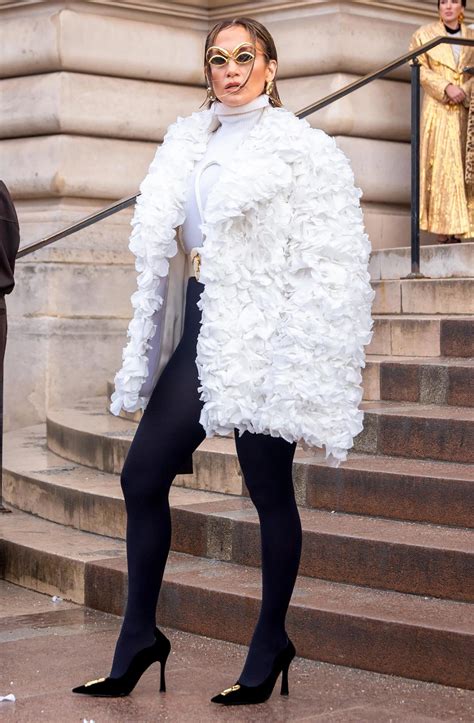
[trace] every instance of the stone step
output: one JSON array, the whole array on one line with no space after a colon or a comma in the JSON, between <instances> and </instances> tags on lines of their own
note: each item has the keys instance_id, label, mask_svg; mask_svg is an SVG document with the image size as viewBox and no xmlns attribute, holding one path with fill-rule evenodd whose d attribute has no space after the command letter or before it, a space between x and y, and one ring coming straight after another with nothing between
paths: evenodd
<instances>
[{"instance_id":1,"label":"stone step","mask_svg":"<svg viewBox=\"0 0 474 723\"><path fill-rule=\"evenodd\" d=\"M474 469L471 465L383 456L351 452L348 461L336 469L326 463L323 452L319 450L307 451L297 449L293 470L296 497L299 505L329 510L461 527L474 527L474 520L466 500L474 494ZM91 480L89 467L84 468L78 459L71 461L58 457L47 449L44 424L8 433L5 443L4 463L7 475L17 469L29 478L34 474L35 480L44 473L47 481L59 473L77 473L77 487L83 477L88 485ZM212 438L204 441L193 456L193 475L181 475L175 479L173 487L249 496L241 476L234 441L225 438ZM100 481L109 497L109 506L113 503L109 496L122 495L117 480L106 473ZM108 514L107 508L99 511L99 521ZM99 409L94 418L96 425L101 414ZM100 428L97 428L98 438L93 442L100 443ZM111 520L117 522L115 509ZM105 418L110 422L110 415L103 414ZM63 456L69 449L62 447ZM75 509L71 500L71 513Z\"/></svg>"},{"instance_id":2,"label":"stone step","mask_svg":"<svg viewBox=\"0 0 474 723\"><path fill-rule=\"evenodd\" d=\"M49 411L47 421L47 442L49 449L62 457L72 461L104 472L120 474L127 453L136 428L136 423L129 420L111 415L107 410L107 399L103 397L95 397L83 401L70 408L65 408ZM204 441L193 455L194 475L178 475L175 479L174 485L240 495L243 490L243 484L237 459L233 440L229 438L215 437Z\"/></svg>"},{"instance_id":3,"label":"stone step","mask_svg":"<svg viewBox=\"0 0 474 723\"><path fill-rule=\"evenodd\" d=\"M474 687L470 657L474 640L474 614L472 606L464 603L377 590L301 576L297 580L288 615L288 630L301 656L339 664L466 688ZM2 547L5 579L41 592L58 595L93 608L119 615L123 614L126 597L126 561L123 555L124 543L68 528L14 510L11 514L3 516ZM248 642L258 614L261 591L260 572L257 568L170 552L158 604L158 619L162 625L233 642Z\"/></svg>"},{"instance_id":4,"label":"stone step","mask_svg":"<svg viewBox=\"0 0 474 723\"><path fill-rule=\"evenodd\" d=\"M379 401L375 402L364 402L362 406L365 412L364 430L355 440L354 451L365 453L464 463L471 463L474 459L474 411L470 408L400 402ZM80 402L73 408L49 411L47 422L47 442L50 449L62 457L107 472L120 473L125 457L136 428L136 424L107 414L105 397L97 397ZM196 475L179 475L176 484L238 494L242 494L242 481L234 450L234 441L230 438L216 438L205 441L192 457L202 462ZM214 481L220 479L226 480L226 489L213 487ZM296 460L307 455L303 450L297 450ZM204 475L204 480L196 479L200 473Z\"/></svg>"},{"instance_id":5,"label":"stone step","mask_svg":"<svg viewBox=\"0 0 474 723\"><path fill-rule=\"evenodd\" d=\"M349 459L338 468L327 466L322 450L306 451L298 449L293 467L293 475L297 502L299 506L412 521L474 528L474 520L467 501L474 495L474 470L471 465L384 456L351 452ZM74 474L75 488L80 489L83 482L88 486L93 478L100 481L100 488L108 497L107 508L97 510L99 522L106 518L109 506L115 504L112 498L121 498L121 492L116 478L100 471L93 477L90 468L57 456L47 449L44 424L8 433L5 437L4 465L7 485L9 474L17 474L38 480L44 475L47 483L59 475ZM194 474L177 476L172 489L186 488L219 493L249 496L240 474L235 446L231 440L219 438L204 441L194 456ZM231 468L236 472L234 486L225 475ZM121 532L110 529L110 534L120 536ZM68 511L73 515L74 507L72 500ZM116 508L110 520L115 520Z\"/></svg>"},{"instance_id":6,"label":"stone step","mask_svg":"<svg viewBox=\"0 0 474 723\"><path fill-rule=\"evenodd\" d=\"M474 406L474 360L465 358L443 357L396 357L380 355L366 355L366 366L362 370L363 399L369 401L381 400L414 401L461 406ZM120 417L138 423L141 417L142 412L130 413L122 411ZM114 383L110 379L107 383L107 396L109 400L114 390Z\"/></svg>"},{"instance_id":7,"label":"stone step","mask_svg":"<svg viewBox=\"0 0 474 723\"><path fill-rule=\"evenodd\" d=\"M14 509L11 514L3 514L1 518L0 549L1 570L0 577L33 590L53 595L57 594L69 600L85 604L86 565L93 561L108 560L125 555L125 543L121 540L83 532L75 529L51 522Z\"/></svg>"},{"instance_id":8,"label":"stone step","mask_svg":"<svg viewBox=\"0 0 474 723\"><path fill-rule=\"evenodd\" d=\"M369 355L366 359L366 366L363 371L364 400L404 401L453 406L474 406L474 360L450 357L409 357L409 358Z\"/></svg>"},{"instance_id":9,"label":"stone step","mask_svg":"<svg viewBox=\"0 0 474 723\"><path fill-rule=\"evenodd\" d=\"M46 425L36 425L4 434L3 498L6 502L21 510L54 522L88 532L125 539L126 517L119 476L97 470L66 460L50 451L46 445ZM230 497L226 494L209 492L198 489L188 489L173 485L170 492L170 501L172 508L225 500ZM221 485L225 490L225 482Z\"/></svg>"},{"instance_id":10,"label":"stone step","mask_svg":"<svg viewBox=\"0 0 474 723\"><path fill-rule=\"evenodd\" d=\"M425 405L416 403L380 401L362 403L365 414L363 432L355 439L354 451L391 456L399 456L417 459L429 459L470 464L474 462L474 410L467 407L451 407L431 404Z\"/></svg>"},{"instance_id":11,"label":"stone step","mask_svg":"<svg viewBox=\"0 0 474 723\"><path fill-rule=\"evenodd\" d=\"M385 323L379 316L374 324L374 339L368 347L369 352L366 357L366 366L362 370L363 399L369 401L377 400L416 401L457 406L474 406L474 361L471 357L438 356L408 356L373 353L369 350L377 347L380 340L380 348L392 345L382 338L383 334L391 336L390 322ZM122 411L120 416L128 421L138 423L141 417L141 412L129 413ZM114 389L113 381L107 380L107 398L109 399ZM465 343L465 349L469 352L468 339L460 340L460 344ZM474 324L470 332L474 333ZM439 351L439 344L435 349Z\"/></svg>"},{"instance_id":12,"label":"stone step","mask_svg":"<svg viewBox=\"0 0 474 723\"><path fill-rule=\"evenodd\" d=\"M322 455L300 460L294 469L295 484L304 496L304 505L318 509L375 516L409 521L428 522L435 524L474 528L474 518L469 500L474 499L474 469L472 465L384 456L351 453L348 460L336 469L328 465Z\"/></svg>"},{"instance_id":13,"label":"stone step","mask_svg":"<svg viewBox=\"0 0 474 723\"><path fill-rule=\"evenodd\" d=\"M312 509L302 509L303 551L300 570L303 575L356 584L460 600L474 600L474 531L462 529L358 516ZM32 443L34 438L27 433L12 432L6 436L7 455L4 478L4 500L12 506L55 522L98 534L125 537L125 512L118 477L79 466L64 467L64 460ZM260 565L260 539L257 513L251 501L246 498L172 487L170 498L173 522L172 550L254 566Z\"/></svg>"},{"instance_id":14,"label":"stone step","mask_svg":"<svg viewBox=\"0 0 474 723\"><path fill-rule=\"evenodd\" d=\"M292 662L289 673L289 696L280 696L279 682L266 705L249 707L249 713L219 710L209 700L212 695L230 685L244 665L249 641L241 645L160 626L171 642L171 651L166 668L167 693L159 695L160 665L154 665L144 674L130 698L117 701L71 695L71 688L87 678L98 678L108 671L121 624L120 617L65 601L53 603L49 596L0 580L0 657L4 669L8 671L7 691L16 695L16 704L2 703L5 722L16 718L23 723L37 721L39 710L43 720L65 723L94 720L100 723L148 723L171 720L187 723L209 723L213 721L286 721L290 723L314 721L360 721L425 723L443 720L470 721L474 719L474 697L470 691L314 661L297 656ZM54 680L54 696L45 691L44 678L38 671L48 670L48 680Z\"/></svg>"},{"instance_id":15,"label":"stone step","mask_svg":"<svg viewBox=\"0 0 474 723\"><path fill-rule=\"evenodd\" d=\"M350 453L349 460L337 469L328 466L319 450L308 452L297 450L294 467L294 478L298 504L319 506L315 501L314 485L321 481L320 491L326 501L322 506L328 509L453 525L467 526L473 523L464 495L472 494L473 468L463 464L380 455L375 452L380 441L378 432L386 423L390 443L390 418L380 420L377 415L365 418L370 434L361 434L360 444L367 447L370 454ZM83 403L72 409L51 411L48 423L48 445L62 457L105 472L120 473L126 452L137 426L104 411L105 402L104 398L96 398ZM204 441L193 456L194 470L193 475L178 475L174 484L178 486L239 495L246 494L233 441L225 438L212 438ZM431 430L436 428L443 439L443 422L432 421ZM422 421L416 418L411 419L414 428L421 425L422 438L424 433ZM405 435L410 439L409 420L405 420ZM427 411L440 409L430 406Z\"/></svg>"},{"instance_id":16,"label":"stone step","mask_svg":"<svg viewBox=\"0 0 474 723\"><path fill-rule=\"evenodd\" d=\"M388 397L380 397L380 378L379 369L375 362L382 361L396 365L406 364L423 367L434 364L444 369L417 369L416 374L424 376L417 384L423 383L424 390L420 395L428 398L438 395L444 400L437 403L472 406L472 376L474 349L474 317L459 318L430 315L419 316L397 315L383 315L374 313L373 339L367 347L366 367L363 372L364 399L369 400L384 398L393 399L393 388ZM412 389L414 384L413 369L403 371L410 379L403 378L402 383ZM133 414L122 413L122 417L133 422L139 422L141 412ZM107 383L107 395L109 398L115 387L110 379ZM394 384L398 384L393 370L389 372L387 367L385 373L394 377ZM384 385L390 384L385 378ZM415 398L406 401L417 401ZM469 379L469 387L465 382Z\"/></svg>"},{"instance_id":17,"label":"stone step","mask_svg":"<svg viewBox=\"0 0 474 723\"><path fill-rule=\"evenodd\" d=\"M420 250L420 266L422 273L427 277L434 278L474 277L474 242L462 242L461 244L449 245L440 244L432 245L421 245ZM370 262L370 271L372 280L387 279L400 279L408 275L411 270L411 251L410 246L405 247L381 249L372 252Z\"/></svg>"},{"instance_id":18,"label":"stone step","mask_svg":"<svg viewBox=\"0 0 474 723\"><path fill-rule=\"evenodd\" d=\"M438 315L387 315L373 314L374 323L372 340L366 348L367 354L386 355L405 357L474 357L474 317L457 317Z\"/></svg>"},{"instance_id":19,"label":"stone step","mask_svg":"<svg viewBox=\"0 0 474 723\"><path fill-rule=\"evenodd\" d=\"M373 281L372 285L375 291L375 296L372 309L372 314L458 314L465 315L474 313L474 278L452 278L447 279L416 279L408 280L398 279Z\"/></svg>"}]
</instances>

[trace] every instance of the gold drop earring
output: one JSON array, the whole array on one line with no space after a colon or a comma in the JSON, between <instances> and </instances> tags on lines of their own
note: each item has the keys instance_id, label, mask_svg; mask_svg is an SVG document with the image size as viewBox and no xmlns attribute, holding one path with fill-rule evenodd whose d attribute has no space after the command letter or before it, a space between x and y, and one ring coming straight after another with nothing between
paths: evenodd
<instances>
[{"instance_id":1,"label":"gold drop earring","mask_svg":"<svg viewBox=\"0 0 474 723\"><path fill-rule=\"evenodd\" d=\"M211 102L216 100L216 97L210 85L207 88L207 100Z\"/></svg>"},{"instance_id":2,"label":"gold drop earring","mask_svg":"<svg viewBox=\"0 0 474 723\"><path fill-rule=\"evenodd\" d=\"M464 21L464 13L462 10L460 14L458 17L459 23L463 23Z\"/></svg>"},{"instance_id":3,"label":"gold drop earring","mask_svg":"<svg viewBox=\"0 0 474 723\"><path fill-rule=\"evenodd\" d=\"M269 96L270 96L273 90L274 86L274 82L271 80L266 82L265 93Z\"/></svg>"}]
</instances>

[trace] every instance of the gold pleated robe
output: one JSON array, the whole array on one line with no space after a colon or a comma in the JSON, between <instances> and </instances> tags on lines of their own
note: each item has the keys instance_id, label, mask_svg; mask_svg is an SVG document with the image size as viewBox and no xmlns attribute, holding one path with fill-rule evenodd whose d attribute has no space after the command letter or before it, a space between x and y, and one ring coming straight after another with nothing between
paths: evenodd
<instances>
[{"instance_id":1,"label":"gold pleated robe","mask_svg":"<svg viewBox=\"0 0 474 723\"><path fill-rule=\"evenodd\" d=\"M451 46L443 44L418 57L421 65L420 79L424 92L421 120L420 169L420 228L433 233L469 237L474 236L474 188L465 184L465 160L468 112L473 80L470 75L462 72L464 67L474 64L474 48L463 45L457 63ZM447 34L441 20L419 28L411 38L410 51L436 37ZM449 83L462 87L466 94L463 104L452 104L444 92ZM474 31L461 23L461 37L474 38Z\"/></svg>"},{"instance_id":2,"label":"gold pleated robe","mask_svg":"<svg viewBox=\"0 0 474 723\"><path fill-rule=\"evenodd\" d=\"M467 189L469 194L474 194L474 92L471 92L471 98L469 112L466 147L465 180L467 185L472 187Z\"/></svg>"}]
</instances>

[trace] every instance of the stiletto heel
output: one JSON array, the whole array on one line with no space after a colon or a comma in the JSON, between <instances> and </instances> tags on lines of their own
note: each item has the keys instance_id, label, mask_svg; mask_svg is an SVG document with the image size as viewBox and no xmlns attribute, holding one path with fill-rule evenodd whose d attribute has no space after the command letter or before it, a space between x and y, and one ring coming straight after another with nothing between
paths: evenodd
<instances>
[{"instance_id":1,"label":"stiletto heel","mask_svg":"<svg viewBox=\"0 0 474 723\"><path fill-rule=\"evenodd\" d=\"M283 695L289 695L288 678L288 672L289 666L288 666L282 670L282 674L281 689L280 694Z\"/></svg>"},{"instance_id":2,"label":"stiletto heel","mask_svg":"<svg viewBox=\"0 0 474 723\"><path fill-rule=\"evenodd\" d=\"M166 659L165 659L161 661L160 680L160 692L166 692L165 673L165 671Z\"/></svg>"},{"instance_id":3,"label":"stiletto heel","mask_svg":"<svg viewBox=\"0 0 474 723\"><path fill-rule=\"evenodd\" d=\"M224 705L236 705L255 704L265 702L270 696L280 673L282 673L281 692L282 695L288 695L288 674L289 666L296 653L294 646L289 637L286 647L278 653L273 664L272 669L266 679L260 684L256 686L248 686L237 683L231 687L224 690L219 694L211 698L211 702L218 703Z\"/></svg>"},{"instance_id":4,"label":"stiletto heel","mask_svg":"<svg viewBox=\"0 0 474 723\"><path fill-rule=\"evenodd\" d=\"M171 643L156 626L155 631L155 641L152 645L137 652L132 659L127 669L123 675L116 678L109 677L96 679L74 688L72 692L91 696L110 697L126 696L132 691L147 668L155 662L159 661L161 665L160 684L160 692L166 690L165 681L165 665L171 649Z\"/></svg>"}]
</instances>

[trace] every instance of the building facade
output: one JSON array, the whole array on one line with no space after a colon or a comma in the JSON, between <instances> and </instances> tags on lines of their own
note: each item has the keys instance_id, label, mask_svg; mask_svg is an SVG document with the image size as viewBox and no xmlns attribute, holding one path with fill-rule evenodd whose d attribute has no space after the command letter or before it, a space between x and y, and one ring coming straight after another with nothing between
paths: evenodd
<instances>
[{"instance_id":1,"label":"building facade","mask_svg":"<svg viewBox=\"0 0 474 723\"><path fill-rule=\"evenodd\" d=\"M0 174L15 197L24 243L31 242L92 213L119 198L136 193L150 161L170 122L199 108L206 96L201 65L204 39L210 27L224 17L243 15L255 17L270 28L279 52L279 88L284 104L294 112L404 54L414 29L436 17L435 2L332 2L295 0L248 2L189 0L185 3L106 0L59 1L0 0ZM134 283L133 260L127 246L131 211L125 211L17 263L17 287L9 305L10 330L6 366L6 398L7 426L14 427L43 420L47 407L98 394L119 365ZM330 133L350 158L358 185L362 188L366 227L374 250L409 245L410 157L410 99L409 68L405 65L386 79L374 82L308 118L310 123ZM16 379L22 390L22 402L8 379Z\"/></svg>"}]
</instances>

